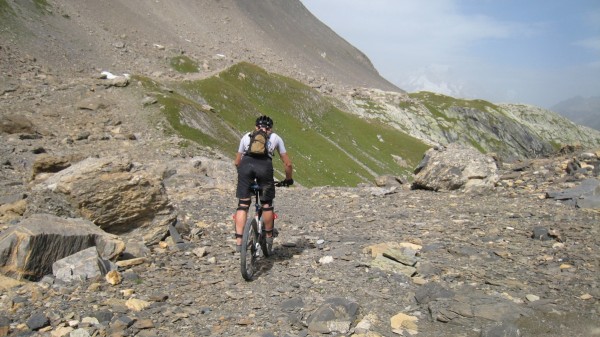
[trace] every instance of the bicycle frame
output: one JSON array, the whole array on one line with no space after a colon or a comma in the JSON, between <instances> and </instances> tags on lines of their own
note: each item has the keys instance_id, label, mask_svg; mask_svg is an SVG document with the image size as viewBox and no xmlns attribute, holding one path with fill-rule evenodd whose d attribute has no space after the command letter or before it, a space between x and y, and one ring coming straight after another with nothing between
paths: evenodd
<instances>
[{"instance_id":1,"label":"bicycle frame","mask_svg":"<svg viewBox=\"0 0 600 337\"><path fill-rule=\"evenodd\" d=\"M260 202L260 188L257 182L256 181L251 184L250 188L253 192L255 197L255 210L254 219L255 219L258 226L257 230L259 237L259 242L262 237L263 233L262 209L262 206ZM256 244L259 245L258 241ZM258 248L257 251L258 253Z\"/></svg>"},{"instance_id":2,"label":"bicycle frame","mask_svg":"<svg viewBox=\"0 0 600 337\"><path fill-rule=\"evenodd\" d=\"M265 257L269 257L272 253L272 243L268 243L265 230L264 230L262 217L263 213L263 206L260 199L261 193L261 188L255 180L250 187L251 192L254 194L255 214L248 219L244 226L241 249L240 259L242 276L247 280L251 280L256 270L256 261L261 257L261 250ZM274 222L277 218L277 214L273 212L273 236L276 236L276 231L274 226Z\"/></svg>"}]
</instances>

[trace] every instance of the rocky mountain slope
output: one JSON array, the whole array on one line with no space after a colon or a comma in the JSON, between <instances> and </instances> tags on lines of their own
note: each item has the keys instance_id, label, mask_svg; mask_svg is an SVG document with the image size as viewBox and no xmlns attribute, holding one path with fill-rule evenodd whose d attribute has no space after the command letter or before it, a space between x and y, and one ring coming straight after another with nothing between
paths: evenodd
<instances>
[{"instance_id":1,"label":"rocky mountain slope","mask_svg":"<svg viewBox=\"0 0 600 337\"><path fill-rule=\"evenodd\" d=\"M387 92L375 89L356 90L343 100L348 103L348 109L361 116L381 120L412 136L422 140L429 144L438 144L459 143L474 147L484 153L493 153L506 159L527 158L548 155L556 151L562 146L569 144L592 148L600 144L600 133L593 129L576 124L552 111L533 106L514 104L495 104L481 100L464 100L430 92L406 93Z\"/></svg>"},{"instance_id":2,"label":"rocky mountain slope","mask_svg":"<svg viewBox=\"0 0 600 337\"><path fill-rule=\"evenodd\" d=\"M0 0L0 259L4 276L0 280L0 336L311 336L334 335L377 336L599 336L598 217L596 201L599 153L584 148L594 146L595 133L545 118L545 111L519 106L498 107L485 102L463 102L426 93L406 94L381 79L362 53L340 40L296 2L252 1L20 1ZM280 216L274 258L261 260L261 271L253 283L242 280L233 247L231 215L237 203L233 196L235 175L230 148L207 144L213 127L226 124L233 140L240 131L214 103L234 105L229 97L248 99L247 92L208 102L208 92L180 89L196 80L207 86L221 81L240 60L286 76L276 87L252 88L251 94L261 98L289 85L288 76L299 81L314 106L328 104L370 118L352 125L360 131L380 120L394 125L399 130L423 141L409 143L421 153L430 145L455 140L486 150L533 157L564 144L581 143L556 156L507 162L484 156L487 163L498 167L495 186L478 192L409 190L407 182L394 175L377 176L377 183L279 189L276 204ZM98 245L117 267L111 273L71 280L86 268L53 273L50 258L70 254L69 248ZM378 156L384 150L386 133L380 139L350 156L386 166ZM330 147L350 148L351 141L327 128ZM441 168L478 180L479 174L461 171L461 162ZM170 116L166 97L189 102ZM190 141L187 133L200 129L207 143ZM518 136L496 126L510 123L520 128ZM177 71L189 61L196 61L199 71ZM291 124L302 109L287 109L285 117ZM108 79L101 71L133 75ZM232 77L238 82L250 76L247 70ZM586 186L586 200L575 189ZM314 158L295 156L296 164ZM586 209L575 207L583 200L589 203ZM501 123L487 110L504 116ZM399 140L389 148L407 146ZM251 122L253 110L242 116ZM266 107L276 103L260 98ZM268 78L259 70L253 77Z\"/></svg>"},{"instance_id":3,"label":"rocky mountain slope","mask_svg":"<svg viewBox=\"0 0 600 337\"><path fill-rule=\"evenodd\" d=\"M178 75L169 65L169 56L184 54L203 63L203 75L210 74L234 63L245 61L258 65L265 69L318 85L337 87L364 86L395 90L399 89L379 76L366 56L342 39L308 12L298 0L281 3L266 1L252 2L237 0L202 1L179 0L167 2L146 2L119 0L110 2L84 1L19 1L1 0L0 6L3 16L2 35L5 47L13 45L28 52L42 64L54 68L58 73L91 74L100 69L118 73L172 76Z\"/></svg>"}]
</instances>

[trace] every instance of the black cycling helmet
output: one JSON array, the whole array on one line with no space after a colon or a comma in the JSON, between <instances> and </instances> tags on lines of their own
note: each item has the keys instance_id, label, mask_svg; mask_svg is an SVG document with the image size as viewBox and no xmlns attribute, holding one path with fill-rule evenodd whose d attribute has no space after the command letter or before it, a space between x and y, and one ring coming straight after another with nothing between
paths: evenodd
<instances>
[{"instance_id":1,"label":"black cycling helmet","mask_svg":"<svg viewBox=\"0 0 600 337\"><path fill-rule=\"evenodd\" d=\"M265 115L264 115L257 118L256 121L255 125L258 126L264 126L268 128L272 128L273 126L273 120L269 117Z\"/></svg>"}]
</instances>

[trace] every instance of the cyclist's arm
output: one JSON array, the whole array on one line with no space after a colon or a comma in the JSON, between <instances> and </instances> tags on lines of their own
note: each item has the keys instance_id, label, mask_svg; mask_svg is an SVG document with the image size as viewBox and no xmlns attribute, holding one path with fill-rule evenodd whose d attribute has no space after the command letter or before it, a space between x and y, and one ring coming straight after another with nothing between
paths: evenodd
<instances>
[{"instance_id":1,"label":"cyclist's arm","mask_svg":"<svg viewBox=\"0 0 600 337\"><path fill-rule=\"evenodd\" d=\"M239 167L242 157L242 153L238 152L236 154L236 158L234 159L234 163L236 167Z\"/></svg>"},{"instance_id":2,"label":"cyclist's arm","mask_svg":"<svg viewBox=\"0 0 600 337\"><path fill-rule=\"evenodd\" d=\"M237 153L236 152L236 157L234 160L234 166L239 167L244 152L249 144L250 139L248 138L249 133L248 133L241 138Z\"/></svg>"},{"instance_id":3,"label":"cyclist's arm","mask_svg":"<svg viewBox=\"0 0 600 337\"><path fill-rule=\"evenodd\" d=\"M283 163L286 177L288 180L292 179L293 169L292 163L287 153L280 153L280 157Z\"/></svg>"}]
</instances>

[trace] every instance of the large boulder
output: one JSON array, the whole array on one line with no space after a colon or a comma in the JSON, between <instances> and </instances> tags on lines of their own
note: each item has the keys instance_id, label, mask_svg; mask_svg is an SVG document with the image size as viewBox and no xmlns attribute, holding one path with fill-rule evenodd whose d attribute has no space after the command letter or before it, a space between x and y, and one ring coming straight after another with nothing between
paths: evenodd
<instances>
[{"instance_id":1,"label":"large boulder","mask_svg":"<svg viewBox=\"0 0 600 337\"><path fill-rule=\"evenodd\" d=\"M117 258L125 249L125 243L116 236L106 233L91 222L83 219L69 219L47 214L35 214L30 217L22 220L19 224L8 229L0 234L0 271L4 274L19 280L24 279L37 280L46 275L52 273L52 266L54 262L88 248L95 247L102 258L108 260Z\"/></svg>"},{"instance_id":2,"label":"large boulder","mask_svg":"<svg viewBox=\"0 0 600 337\"><path fill-rule=\"evenodd\" d=\"M40 213L49 213L64 217L88 219L105 231L115 234L130 233L136 229L143 230L143 237L147 244L157 243L168 234L168 226L176 220L176 214L168 199L162 180L162 172L156 172L134 164L128 158L115 156L103 158L88 158L52 175L40 175L33 183L25 215Z\"/></svg>"},{"instance_id":3,"label":"large boulder","mask_svg":"<svg viewBox=\"0 0 600 337\"><path fill-rule=\"evenodd\" d=\"M413 189L424 189L438 191L464 190L466 192L482 191L493 188L499 180L498 169L494 159L477 151L473 148L461 145L457 143L452 143L445 147L438 147L430 149L425 153L424 158L415 170L415 177L412 186Z\"/></svg>"}]
</instances>

